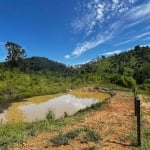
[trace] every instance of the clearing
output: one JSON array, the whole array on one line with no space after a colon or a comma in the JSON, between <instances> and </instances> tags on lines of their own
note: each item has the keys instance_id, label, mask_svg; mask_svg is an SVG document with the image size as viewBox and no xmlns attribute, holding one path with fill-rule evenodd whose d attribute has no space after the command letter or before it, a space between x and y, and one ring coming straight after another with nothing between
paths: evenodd
<instances>
[{"instance_id":1,"label":"clearing","mask_svg":"<svg viewBox=\"0 0 150 150\"><path fill-rule=\"evenodd\" d=\"M111 98L105 106L98 110L97 109L83 114L82 117L75 117L75 121L65 126L61 129L60 133L56 132L48 132L39 134L34 136L30 138L26 142L21 145L16 145L15 147L11 147L10 150L44 150L42 149L51 150L105 150L128 150L132 149L132 145L130 137L131 136L134 131L135 133L136 124L134 114L134 102L132 93L126 92L117 91L115 96ZM100 136L100 140L96 140L96 136L94 136L95 140L84 140L86 139L90 139L86 137L85 133L79 134L78 136L74 137L65 145L64 145L60 143L64 143L59 141L57 146L51 143L50 140L57 136L68 133L71 131L75 131L78 129L83 129L87 128L93 131ZM141 100L144 101L145 103L145 100ZM143 106L144 108L144 103Z\"/></svg>"}]
</instances>

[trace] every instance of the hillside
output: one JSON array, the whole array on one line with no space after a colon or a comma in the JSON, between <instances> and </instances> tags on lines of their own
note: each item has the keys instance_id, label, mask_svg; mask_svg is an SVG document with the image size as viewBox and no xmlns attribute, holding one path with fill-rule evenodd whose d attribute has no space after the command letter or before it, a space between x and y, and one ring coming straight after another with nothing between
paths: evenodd
<instances>
[{"instance_id":1,"label":"hillside","mask_svg":"<svg viewBox=\"0 0 150 150\"><path fill-rule=\"evenodd\" d=\"M72 89L80 87L89 86L98 86L103 85L103 86L111 84L131 89L137 83L139 89L148 94L150 93L150 47L146 46L144 47L136 46L135 48L129 51L114 55L107 58L103 56L95 61L85 64L79 67L68 67L64 64L41 57L36 57L26 58L18 61L17 66L13 68L9 68L6 63L0 63L0 103L3 104L9 103L10 101L19 100L23 98L38 95L42 95L63 92L67 89Z\"/></svg>"},{"instance_id":2,"label":"hillside","mask_svg":"<svg viewBox=\"0 0 150 150\"><path fill-rule=\"evenodd\" d=\"M26 58L19 60L18 59L17 66L13 68L15 68L22 72L27 73L34 73L32 74L37 73L54 73L54 74L58 72L59 73L63 73L68 72L66 71L70 69L65 65L61 63L56 61L50 60L49 59L44 57L40 57L34 56L35 57ZM9 67L6 62L5 63L1 63L1 67L2 69L2 65L4 70L9 69Z\"/></svg>"},{"instance_id":3,"label":"hillside","mask_svg":"<svg viewBox=\"0 0 150 150\"><path fill-rule=\"evenodd\" d=\"M127 87L131 87L134 81L135 80L137 84L144 85L146 89L149 88L150 80L150 47L148 46L143 47L137 46L135 48L125 52L108 57L103 56L95 61L87 63L76 69L79 75L80 74L89 75L87 76L89 79L98 80L95 78L99 78L99 82L101 79L102 83L103 81L108 82L122 86Z\"/></svg>"}]
</instances>

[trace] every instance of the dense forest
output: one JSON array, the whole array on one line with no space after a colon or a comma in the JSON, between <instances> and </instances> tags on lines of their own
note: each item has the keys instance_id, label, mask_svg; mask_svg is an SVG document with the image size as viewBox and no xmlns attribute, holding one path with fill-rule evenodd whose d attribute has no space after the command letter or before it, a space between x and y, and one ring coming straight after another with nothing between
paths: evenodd
<instances>
[{"instance_id":1,"label":"dense forest","mask_svg":"<svg viewBox=\"0 0 150 150\"><path fill-rule=\"evenodd\" d=\"M146 93L150 93L150 46L142 46L144 47L136 46L135 48L125 52L108 57L103 56L99 57L95 60L90 62L83 65L79 65L74 67L69 67L61 63L54 61L48 59L43 57L37 57L25 58L25 50L16 44L9 42L5 45L8 51L8 55L5 62L0 63L0 104L4 105L10 102L33 96L38 95L50 94L54 93L63 92L67 89L70 89L85 86L96 86L107 85L109 84L132 89L136 84L139 89ZM17 51L12 51L12 47L16 50Z\"/></svg>"}]
</instances>

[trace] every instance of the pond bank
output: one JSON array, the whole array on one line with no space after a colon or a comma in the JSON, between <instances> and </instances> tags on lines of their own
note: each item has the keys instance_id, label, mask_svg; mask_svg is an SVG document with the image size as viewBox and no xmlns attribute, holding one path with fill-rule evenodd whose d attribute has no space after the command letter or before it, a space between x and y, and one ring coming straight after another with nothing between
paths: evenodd
<instances>
[{"instance_id":1,"label":"pond bank","mask_svg":"<svg viewBox=\"0 0 150 150\"><path fill-rule=\"evenodd\" d=\"M135 124L134 124L133 101L133 97L131 93L117 92L117 94L110 100L104 105L100 105L102 106L95 109L91 109L84 113L80 113L74 116L65 118L63 119L70 119L68 123L62 127L59 131L49 131L41 133L31 137L28 141L10 148L8 149L13 150L18 150L22 149L26 150L31 149L38 149L59 150L68 150L77 149L84 149L88 150L90 149L94 149L98 150L99 149L103 150L107 149L111 149L130 150L131 148L131 141L129 137L133 133ZM63 144L66 142L68 144ZM51 143L54 142L56 143Z\"/></svg>"},{"instance_id":2,"label":"pond bank","mask_svg":"<svg viewBox=\"0 0 150 150\"><path fill-rule=\"evenodd\" d=\"M63 116L65 112L69 115L71 115L75 113L81 109L83 109L90 106L95 103L99 101L102 101L110 98L112 96L106 91L100 91L99 89L95 89L91 87L87 87L87 88L78 89L74 90L70 90L69 92L62 94L64 93L49 95L32 97L32 98L25 99L19 102L12 103L10 107L7 108L9 109L3 109L3 113L0 114L0 118L1 122L12 122L25 121L30 122L45 119L46 115L47 114L49 110L53 112L57 118Z\"/></svg>"}]
</instances>

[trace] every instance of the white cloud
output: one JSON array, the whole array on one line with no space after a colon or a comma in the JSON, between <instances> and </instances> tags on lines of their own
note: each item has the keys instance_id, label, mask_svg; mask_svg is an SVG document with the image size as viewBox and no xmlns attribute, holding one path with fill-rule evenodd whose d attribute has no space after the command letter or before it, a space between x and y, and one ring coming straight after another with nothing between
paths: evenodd
<instances>
[{"instance_id":1,"label":"white cloud","mask_svg":"<svg viewBox=\"0 0 150 150\"><path fill-rule=\"evenodd\" d=\"M105 36L98 36L95 40L91 41L87 41L83 43L77 45L77 46L73 51L71 54L72 55L66 55L65 59L66 58L77 57L84 53L85 52L91 49L96 47L101 44L112 38L112 33L108 34L107 32Z\"/></svg>"},{"instance_id":2,"label":"white cloud","mask_svg":"<svg viewBox=\"0 0 150 150\"><path fill-rule=\"evenodd\" d=\"M84 39L85 42L76 44L76 46L70 55L66 55L65 58L70 58L79 56L84 53L100 45L113 38L114 37L118 37L127 29L134 26L138 25L139 23L143 23L146 19L149 20L150 16L150 1L146 3L139 5L135 5L135 3L139 1L137 0L130 0L126 1L114 0L108 2L107 0L83 0L80 6L80 11L76 10L81 13L79 14L78 14L77 18L74 20L72 24L76 32L80 32L84 35L82 40ZM120 45L127 44L127 43L135 41L136 39L144 37L150 35L147 33L142 33L139 35L135 35L133 34L129 36L126 36L123 41L115 45Z\"/></svg>"},{"instance_id":3,"label":"white cloud","mask_svg":"<svg viewBox=\"0 0 150 150\"><path fill-rule=\"evenodd\" d=\"M130 23L124 28L129 28L137 25L144 21L145 18L141 19Z\"/></svg>"},{"instance_id":4,"label":"white cloud","mask_svg":"<svg viewBox=\"0 0 150 150\"><path fill-rule=\"evenodd\" d=\"M70 58L70 55L65 55L65 58L68 59Z\"/></svg>"},{"instance_id":5,"label":"white cloud","mask_svg":"<svg viewBox=\"0 0 150 150\"><path fill-rule=\"evenodd\" d=\"M137 1L135 0L129 0L129 3L135 3Z\"/></svg>"},{"instance_id":6,"label":"white cloud","mask_svg":"<svg viewBox=\"0 0 150 150\"><path fill-rule=\"evenodd\" d=\"M103 55L110 56L108 55L118 54L122 52L121 50L116 50L114 51L108 52L101 54Z\"/></svg>"},{"instance_id":7,"label":"white cloud","mask_svg":"<svg viewBox=\"0 0 150 150\"><path fill-rule=\"evenodd\" d=\"M149 2L139 6L135 7L129 11L127 15L128 15L133 19L137 20L138 19L142 19L143 17L147 17L145 18L149 17L150 19L150 0Z\"/></svg>"},{"instance_id":8,"label":"white cloud","mask_svg":"<svg viewBox=\"0 0 150 150\"><path fill-rule=\"evenodd\" d=\"M119 0L112 0L114 4L118 4L119 2Z\"/></svg>"},{"instance_id":9,"label":"white cloud","mask_svg":"<svg viewBox=\"0 0 150 150\"><path fill-rule=\"evenodd\" d=\"M136 39L128 39L130 40L126 40L115 45L118 46L123 45L131 42L135 40Z\"/></svg>"},{"instance_id":10,"label":"white cloud","mask_svg":"<svg viewBox=\"0 0 150 150\"><path fill-rule=\"evenodd\" d=\"M134 38L141 38L146 36L150 36L150 32L146 32L144 33L143 33L139 35L138 35Z\"/></svg>"}]
</instances>

